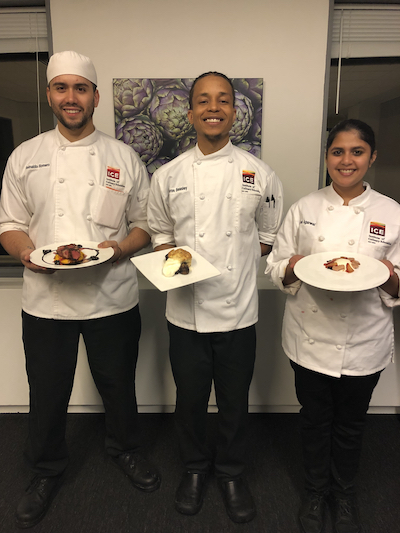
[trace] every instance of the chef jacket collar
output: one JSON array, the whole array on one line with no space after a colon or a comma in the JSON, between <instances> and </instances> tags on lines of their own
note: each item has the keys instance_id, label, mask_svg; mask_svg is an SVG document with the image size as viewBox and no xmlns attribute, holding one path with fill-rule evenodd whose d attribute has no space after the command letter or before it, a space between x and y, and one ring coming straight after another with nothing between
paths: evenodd
<instances>
[{"instance_id":1,"label":"chef jacket collar","mask_svg":"<svg viewBox=\"0 0 400 533\"><path fill-rule=\"evenodd\" d=\"M84 138L76 141L71 142L63 136L59 130L58 125L55 128L57 143L61 146L71 145L76 146L88 146L94 144L98 138L98 134L96 130Z\"/></svg>"},{"instance_id":2,"label":"chef jacket collar","mask_svg":"<svg viewBox=\"0 0 400 533\"><path fill-rule=\"evenodd\" d=\"M368 182L363 182L363 185L365 188L364 192L360 195L356 197L349 201L349 206L356 206L362 205L368 201L370 196L371 188ZM342 197L334 190L332 182L329 187L326 188L328 200L334 204L339 205L343 205L344 201Z\"/></svg>"},{"instance_id":3,"label":"chef jacket collar","mask_svg":"<svg viewBox=\"0 0 400 533\"><path fill-rule=\"evenodd\" d=\"M205 155L203 154L198 146L198 144L196 144L195 149L195 161L200 160L207 160L207 161L220 158L226 156L231 156L233 151L233 146L230 140L227 144L221 149L218 151L211 154Z\"/></svg>"}]
</instances>

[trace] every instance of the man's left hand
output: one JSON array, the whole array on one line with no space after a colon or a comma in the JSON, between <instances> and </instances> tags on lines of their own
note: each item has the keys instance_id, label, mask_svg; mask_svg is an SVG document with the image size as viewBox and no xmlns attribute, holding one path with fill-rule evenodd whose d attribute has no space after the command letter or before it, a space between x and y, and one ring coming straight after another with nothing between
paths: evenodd
<instances>
[{"instance_id":1,"label":"man's left hand","mask_svg":"<svg viewBox=\"0 0 400 533\"><path fill-rule=\"evenodd\" d=\"M114 253L110 260L113 263L118 263L120 260L122 255L122 251L117 241L113 240L109 241L104 241L98 244L99 249L100 248L106 248L110 247L113 248Z\"/></svg>"}]
</instances>

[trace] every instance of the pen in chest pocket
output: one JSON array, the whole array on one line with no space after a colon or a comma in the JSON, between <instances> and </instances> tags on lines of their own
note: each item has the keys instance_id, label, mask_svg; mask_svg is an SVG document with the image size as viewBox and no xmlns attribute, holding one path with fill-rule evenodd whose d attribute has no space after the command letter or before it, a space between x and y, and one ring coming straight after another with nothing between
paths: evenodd
<instances>
[{"instance_id":1,"label":"pen in chest pocket","mask_svg":"<svg viewBox=\"0 0 400 533\"><path fill-rule=\"evenodd\" d=\"M274 209L275 207L275 203L276 203L275 199L273 195L271 195L271 200L268 195L266 198L265 203L268 204L268 207L271 207L271 203Z\"/></svg>"}]
</instances>

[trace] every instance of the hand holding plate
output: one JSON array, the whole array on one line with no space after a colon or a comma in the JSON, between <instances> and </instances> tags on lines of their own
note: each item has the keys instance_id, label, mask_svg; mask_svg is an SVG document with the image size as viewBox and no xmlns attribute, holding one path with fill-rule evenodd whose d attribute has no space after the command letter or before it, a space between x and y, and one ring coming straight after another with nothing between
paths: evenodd
<instances>
[{"instance_id":1,"label":"hand holding plate","mask_svg":"<svg viewBox=\"0 0 400 533\"><path fill-rule=\"evenodd\" d=\"M28 248L24 250L23 250L20 255L20 259L23 265L30 270L35 273L42 274L54 274L55 270L50 268L42 267L44 266L39 266L35 264L30 261L30 256L33 251L32 248Z\"/></svg>"}]
</instances>

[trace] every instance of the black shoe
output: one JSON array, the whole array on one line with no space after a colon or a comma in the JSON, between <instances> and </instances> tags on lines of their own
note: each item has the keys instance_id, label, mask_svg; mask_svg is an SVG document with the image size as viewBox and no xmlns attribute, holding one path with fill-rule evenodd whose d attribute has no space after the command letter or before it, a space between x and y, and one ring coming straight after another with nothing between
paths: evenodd
<instances>
[{"instance_id":1,"label":"black shoe","mask_svg":"<svg viewBox=\"0 0 400 533\"><path fill-rule=\"evenodd\" d=\"M207 477L207 473L199 473L186 472L183 475L175 495L175 509L179 512L186 515L193 515L198 513L202 506L205 490Z\"/></svg>"},{"instance_id":2,"label":"black shoe","mask_svg":"<svg viewBox=\"0 0 400 533\"><path fill-rule=\"evenodd\" d=\"M347 498L343 497L334 497L332 502L334 527L335 533L360 533L361 529L355 497L351 497Z\"/></svg>"},{"instance_id":3,"label":"black shoe","mask_svg":"<svg viewBox=\"0 0 400 533\"><path fill-rule=\"evenodd\" d=\"M147 492L153 492L159 488L161 481L159 474L155 468L143 457L137 453L125 453L113 458L114 462L121 468L134 486L140 490Z\"/></svg>"},{"instance_id":4,"label":"black shoe","mask_svg":"<svg viewBox=\"0 0 400 533\"><path fill-rule=\"evenodd\" d=\"M326 493L312 492L310 490L307 494L301 505L299 513L299 520L303 533L321 533L324 525L324 517L326 505Z\"/></svg>"},{"instance_id":5,"label":"black shoe","mask_svg":"<svg viewBox=\"0 0 400 533\"><path fill-rule=\"evenodd\" d=\"M36 475L32 480L24 495L19 502L16 511L16 525L20 528L28 528L32 527L41 521L45 515L55 494L60 483L61 476L46 477L38 475Z\"/></svg>"},{"instance_id":6,"label":"black shoe","mask_svg":"<svg viewBox=\"0 0 400 533\"><path fill-rule=\"evenodd\" d=\"M231 520L237 523L243 523L251 521L256 516L256 511L252 496L247 486L242 478L231 480L220 479L219 484L227 512Z\"/></svg>"}]
</instances>

